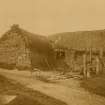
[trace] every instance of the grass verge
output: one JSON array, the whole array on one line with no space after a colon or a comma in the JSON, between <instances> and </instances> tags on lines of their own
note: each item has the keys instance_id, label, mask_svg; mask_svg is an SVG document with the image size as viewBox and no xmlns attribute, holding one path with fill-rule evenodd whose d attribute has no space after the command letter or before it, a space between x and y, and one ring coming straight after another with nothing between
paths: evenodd
<instances>
[{"instance_id":1,"label":"grass verge","mask_svg":"<svg viewBox=\"0 0 105 105\"><path fill-rule=\"evenodd\" d=\"M100 76L102 77L96 77L88 79L84 79L81 83L81 87L85 88L86 90L96 94L99 95L104 96L105 98L105 75Z\"/></svg>"}]
</instances>

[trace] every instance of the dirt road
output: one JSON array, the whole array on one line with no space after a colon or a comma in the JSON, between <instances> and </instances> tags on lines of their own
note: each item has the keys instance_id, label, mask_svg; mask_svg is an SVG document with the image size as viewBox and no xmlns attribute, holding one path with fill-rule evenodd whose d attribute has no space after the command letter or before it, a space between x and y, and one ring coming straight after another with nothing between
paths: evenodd
<instances>
[{"instance_id":1,"label":"dirt road","mask_svg":"<svg viewBox=\"0 0 105 105\"><path fill-rule=\"evenodd\" d=\"M51 83L47 83L37 80L34 78L30 77L30 73L28 72L24 72L14 71L2 70L1 68L0 73L1 74L20 83L25 85L25 86L34 90L37 90L41 92L57 99L61 100L65 102L69 105L105 105L105 98L94 94L92 94L88 92L81 88L76 87L76 85L74 86L75 83L77 83L77 81L72 79L69 80L70 85L69 87L65 85Z\"/></svg>"}]
</instances>

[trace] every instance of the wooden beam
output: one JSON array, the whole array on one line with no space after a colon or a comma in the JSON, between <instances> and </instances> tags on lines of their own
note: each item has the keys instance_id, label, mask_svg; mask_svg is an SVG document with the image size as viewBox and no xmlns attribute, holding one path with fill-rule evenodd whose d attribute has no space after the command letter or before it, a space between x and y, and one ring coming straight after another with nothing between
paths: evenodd
<instances>
[{"instance_id":1,"label":"wooden beam","mask_svg":"<svg viewBox=\"0 0 105 105\"><path fill-rule=\"evenodd\" d=\"M90 78L91 77L90 72L90 68L89 68L86 73L86 78Z\"/></svg>"},{"instance_id":2,"label":"wooden beam","mask_svg":"<svg viewBox=\"0 0 105 105\"><path fill-rule=\"evenodd\" d=\"M96 74L98 75L100 72L100 61L98 56L96 56Z\"/></svg>"},{"instance_id":3,"label":"wooden beam","mask_svg":"<svg viewBox=\"0 0 105 105\"><path fill-rule=\"evenodd\" d=\"M90 51L90 64L92 64L92 49L91 47L89 53Z\"/></svg>"},{"instance_id":4,"label":"wooden beam","mask_svg":"<svg viewBox=\"0 0 105 105\"><path fill-rule=\"evenodd\" d=\"M85 54L87 53L83 54L83 73L84 77L87 77L87 54Z\"/></svg>"},{"instance_id":5,"label":"wooden beam","mask_svg":"<svg viewBox=\"0 0 105 105\"><path fill-rule=\"evenodd\" d=\"M99 53L100 63L100 73L104 72L103 71L104 64L103 59L103 49L101 48Z\"/></svg>"},{"instance_id":6,"label":"wooden beam","mask_svg":"<svg viewBox=\"0 0 105 105\"><path fill-rule=\"evenodd\" d=\"M101 48L99 53L101 60L103 57L103 49Z\"/></svg>"}]
</instances>

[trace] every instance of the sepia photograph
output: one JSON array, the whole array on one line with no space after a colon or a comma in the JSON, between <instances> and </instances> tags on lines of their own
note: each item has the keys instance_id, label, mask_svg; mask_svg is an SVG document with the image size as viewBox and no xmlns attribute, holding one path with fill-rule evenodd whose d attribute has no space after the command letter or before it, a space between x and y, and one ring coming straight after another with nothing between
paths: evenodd
<instances>
[{"instance_id":1,"label":"sepia photograph","mask_svg":"<svg viewBox=\"0 0 105 105\"><path fill-rule=\"evenodd\" d=\"M105 0L0 0L0 105L105 105Z\"/></svg>"}]
</instances>

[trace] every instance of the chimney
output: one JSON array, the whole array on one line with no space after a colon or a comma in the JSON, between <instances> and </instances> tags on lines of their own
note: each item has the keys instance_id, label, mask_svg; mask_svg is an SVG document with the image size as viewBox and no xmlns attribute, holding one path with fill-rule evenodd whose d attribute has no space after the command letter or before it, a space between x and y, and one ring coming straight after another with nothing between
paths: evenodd
<instances>
[{"instance_id":1,"label":"chimney","mask_svg":"<svg viewBox=\"0 0 105 105\"><path fill-rule=\"evenodd\" d=\"M14 32L19 32L20 28L19 30L19 25L18 24L14 24L11 26L11 30Z\"/></svg>"}]
</instances>

